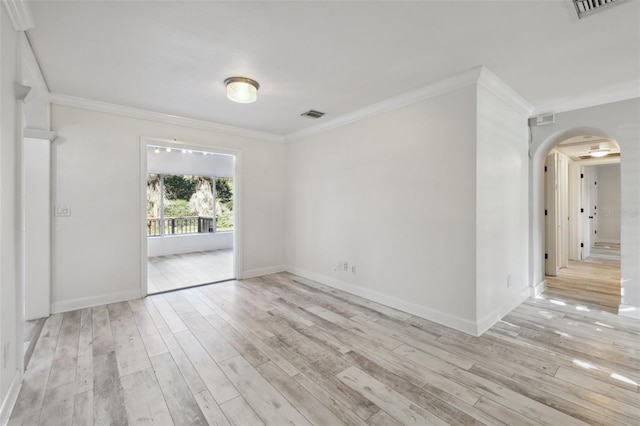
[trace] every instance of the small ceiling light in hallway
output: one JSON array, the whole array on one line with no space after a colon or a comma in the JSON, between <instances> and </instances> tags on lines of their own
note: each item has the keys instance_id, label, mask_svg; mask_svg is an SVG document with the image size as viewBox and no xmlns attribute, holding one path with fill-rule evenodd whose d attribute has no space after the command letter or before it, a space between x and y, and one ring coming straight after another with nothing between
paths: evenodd
<instances>
[{"instance_id":1,"label":"small ceiling light in hallway","mask_svg":"<svg viewBox=\"0 0 640 426\"><path fill-rule=\"evenodd\" d=\"M257 92L259 88L259 83L251 79L243 77L230 77L225 80L225 84L227 89L227 97L234 102L243 103L251 103L256 101L257 97Z\"/></svg>"},{"instance_id":2,"label":"small ceiling light in hallway","mask_svg":"<svg viewBox=\"0 0 640 426\"><path fill-rule=\"evenodd\" d=\"M607 156L610 152L610 150L608 149L604 149L596 147L589 151L589 155L592 157L598 158Z\"/></svg>"}]
</instances>

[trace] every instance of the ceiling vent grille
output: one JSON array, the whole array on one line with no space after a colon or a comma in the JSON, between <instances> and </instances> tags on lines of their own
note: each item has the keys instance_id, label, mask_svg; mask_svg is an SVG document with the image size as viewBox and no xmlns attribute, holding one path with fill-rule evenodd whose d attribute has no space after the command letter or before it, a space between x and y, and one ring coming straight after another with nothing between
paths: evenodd
<instances>
[{"instance_id":1,"label":"ceiling vent grille","mask_svg":"<svg viewBox=\"0 0 640 426\"><path fill-rule=\"evenodd\" d=\"M325 113L314 110L309 110L309 111L302 113L301 116L310 118L315 119L321 118Z\"/></svg>"},{"instance_id":2,"label":"ceiling vent grille","mask_svg":"<svg viewBox=\"0 0 640 426\"><path fill-rule=\"evenodd\" d=\"M611 6L623 3L627 0L573 0L578 16L581 19L594 13L602 10L607 9Z\"/></svg>"}]
</instances>

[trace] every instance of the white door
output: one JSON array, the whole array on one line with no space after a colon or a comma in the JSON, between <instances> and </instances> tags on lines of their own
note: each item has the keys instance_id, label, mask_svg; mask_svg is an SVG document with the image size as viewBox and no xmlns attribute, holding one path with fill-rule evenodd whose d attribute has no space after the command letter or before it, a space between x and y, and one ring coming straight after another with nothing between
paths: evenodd
<instances>
[{"instance_id":1,"label":"white door","mask_svg":"<svg viewBox=\"0 0 640 426\"><path fill-rule=\"evenodd\" d=\"M591 248L598 241L597 230L598 219L597 214L598 195L597 190L597 175L594 168L594 172L591 176L589 184L590 188L590 201L591 199L590 208L590 222L591 244Z\"/></svg>"},{"instance_id":2,"label":"white door","mask_svg":"<svg viewBox=\"0 0 640 426\"><path fill-rule=\"evenodd\" d=\"M556 276L558 271L558 261L557 250L558 244L557 211L557 153L553 152L547 156L545 163L545 213L545 274L549 276Z\"/></svg>"},{"instance_id":3,"label":"white door","mask_svg":"<svg viewBox=\"0 0 640 426\"><path fill-rule=\"evenodd\" d=\"M582 253L581 257L582 261L590 256L590 250L595 242L596 230L597 194L596 189L597 177L595 169L593 166L582 167L582 203L581 212L583 224L583 236L581 244Z\"/></svg>"}]
</instances>

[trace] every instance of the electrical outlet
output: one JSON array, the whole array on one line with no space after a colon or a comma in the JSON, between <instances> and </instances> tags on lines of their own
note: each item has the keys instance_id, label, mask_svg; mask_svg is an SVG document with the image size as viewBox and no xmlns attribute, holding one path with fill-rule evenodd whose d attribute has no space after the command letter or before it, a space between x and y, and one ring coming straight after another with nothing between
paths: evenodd
<instances>
[{"instance_id":1,"label":"electrical outlet","mask_svg":"<svg viewBox=\"0 0 640 426\"><path fill-rule=\"evenodd\" d=\"M507 276L507 288L510 288L511 286L512 276L513 275L509 274Z\"/></svg>"},{"instance_id":2,"label":"electrical outlet","mask_svg":"<svg viewBox=\"0 0 640 426\"><path fill-rule=\"evenodd\" d=\"M67 217L71 216L71 210L69 205L56 205L55 210L55 216L58 217Z\"/></svg>"}]
</instances>

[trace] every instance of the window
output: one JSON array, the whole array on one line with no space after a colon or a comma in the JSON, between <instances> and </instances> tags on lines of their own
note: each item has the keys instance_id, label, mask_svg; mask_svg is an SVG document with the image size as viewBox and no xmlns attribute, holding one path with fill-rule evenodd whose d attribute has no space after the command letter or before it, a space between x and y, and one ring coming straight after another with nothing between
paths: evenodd
<instances>
[{"instance_id":1,"label":"window","mask_svg":"<svg viewBox=\"0 0 640 426\"><path fill-rule=\"evenodd\" d=\"M147 174L147 236L156 236L234 231L233 217L233 179L202 176L181 175Z\"/></svg>"}]
</instances>

